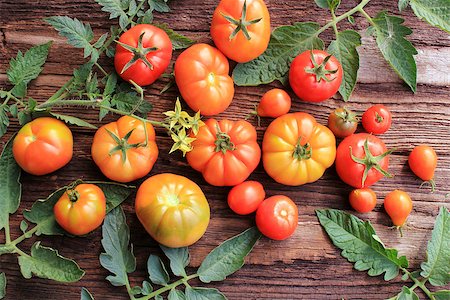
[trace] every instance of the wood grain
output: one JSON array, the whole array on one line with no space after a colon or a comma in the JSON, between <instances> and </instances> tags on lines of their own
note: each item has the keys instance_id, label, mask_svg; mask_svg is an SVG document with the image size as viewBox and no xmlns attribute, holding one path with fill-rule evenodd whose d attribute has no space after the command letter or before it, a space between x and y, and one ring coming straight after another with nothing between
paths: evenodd
<instances>
[{"instance_id":1,"label":"wood grain","mask_svg":"<svg viewBox=\"0 0 450 300\"><path fill-rule=\"evenodd\" d=\"M372 222L382 240L390 247L395 247L410 259L410 270L417 268L425 257L426 244L440 206L449 206L449 200L445 196L450 190L450 89L449 63L450 47L450 35L418 20L409 9L402 14L413 33L410 38L420 53L416 57L419 72L417 94L412 94L388 66L376 48L373 38L365 35L366 21L356 15L356 25L339 24L340 29L352 28L364 35L363 46L359 48L361 63L356 90L346 106L361 113L374 103L382 103L388 106L395 118L392 127L382 138L390 148L397 148L391 159L390 171L396 176L391 179L384 179L373 187L378 197L378 205L374 211L365 215L357 215ZM387 284L381 277L370 277L362 272L355 271L330 242L318 223L313 210L328 207L349 210L347 196L351 189L339 180L334 169L330 168L318 182L298 187L288 187L275 183L264 171L261 164L249 178L263 182L268 195L283 194L293 198L299 207L299 228L290 239L280 242L263 238L254 249L243 268L223 282L207 285L217 287L231 299L380 299L392 296L405 284L398 278ZM29 95L40 101L45 100L67 80L74 69L83 62L81 51L68 46L41 18L56 15L66 15L90 22L97 37L114 24L93 0L58 0L54 1L2 0L0 4L0 87L7 87L6 74L9 59L33 45L53 40L53 45L42 75L30 85ZM43 244L56 248L64 256L74 258L87 273L79 283L64 284L36 278L23 280L14 255L0 256L0 271L7 274L7 299L79 299L81 286L87 287L97 299L127 299L125 288L112 286L104 279L109 273L99 265L98 257L102 250L100 242L102 232L98 230L84 238L54 237L39 237ZM221 242L254 224L253 216L238 216L231 212L226 203L228 189L209 186L198 173L191 169L180 154L168 155L170 140L162 129L157 129L157 140L160 151L158 160L150 175L167 172L185 175L199 184L208 198L211 208L211 223L204 237L190 248L191 258L190 271L194 271L208 252ZM24 174L22 203L17 214L11 217L12 237L20 236L19 224L22 219L22 211L30 207L35 200L45 197L54 190L76 179L105 179L90 158L90 145L94 132L88 129L73 127L75 143L73 160L64 168L47 176L36 177ZM155 15L156 21L169 23L172 28L198 41L212 43L209 37L209 25L216 1L184 0L171 0L171 13ZM315 7L313 1L268 1L273 27L300 21L316 21L324 24L331 16ZM413 175L407 165L407 155L414 145L426 143L434 147L439 157L436 179L438 190L432 195L427 188L419 189L420 180ZM161 254L158 248L141 226L133 211L134 194L122 205L125 209L137 260L137 270L130 277L133 285L141 283L146 277L146 260L151 253ZM389 228L390 222L382 207L382 199L392 189L402 189L409 192L415 204L403 238ZM237 87L235 98L229 109L217 118L241 119L248 114L264 92L273 87L280 87L278 82L266 86L254 87ZM162 95L158 94L167 81L162 79L146 89L147 98L154 106L149 118L162 119L161 113L172 108L177 95L176 89L172 89ZM337 97L319 104L309 104L302 102L289 90L294 99L292 111L304 111L312 114L324 125L330 111L344 103ZM97 121L97 111L81 111L70 108L65 112L85 118L97 126L116 119L110 115L101 123ZM395 3L387 5L383 0L373 0L366 9L372 16L384 8L397 15ZM13 121L7 135L0 140L1 147L20 126ZM258 130L259 143L270 120L265 118ZM356 1L343 1L342 11L352 7ZM36 237L21 243L23 249L29 249ZM332 38L332 31L326 31L322 37L329 42ZM103 59L102 64L108 69L112 68L111 60Z\"/></svg>"}]
</instances>

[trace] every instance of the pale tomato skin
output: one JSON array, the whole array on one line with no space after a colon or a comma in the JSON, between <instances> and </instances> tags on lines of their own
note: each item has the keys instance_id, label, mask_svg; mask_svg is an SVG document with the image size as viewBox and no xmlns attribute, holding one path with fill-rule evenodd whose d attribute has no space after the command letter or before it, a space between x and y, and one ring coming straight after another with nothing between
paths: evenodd
<instances>
[{"instance_id":1,"label":"pale tomato skin","mask_svg":"<svg viewBox=\"0 0 450 300\"><path fill-rule=\"evenodd\" d=\"M335 137L331 131L327 127L317 123L314 117L309 114L301 112L290 113L277 118L269 125L264 135L262 149L263 153L262 157L265 171L277 182L285 185L296 186L317 181L334 162L336 154L336 142ZM305 148L307 143L311 152L311 157L302 159L294 157L299 140L301 146Z\"/></svg>"},{"instance_id":2,"label":"pale tomato skin","mask_svg":"<svg viewBox=\"0 0 450 300\"><path fill-rule=\"evenodd\" d=\"M198 111L205 116L209 116L218 114L226 110L233 100L234 94L234 83L232 79L229 75L229 64L227 59L218 49L206 44L195 44L182 52L176 60L174 70L176 84L183 98L192 110Z\"/></svg>"},{"instance_id":3,"label":"pale tomato skin","mask_svg":"<svg viewBox=\"0 0 450 300\"><path fill-rule=\"evenodd\" d=\"M13 141L13 154L16 161L21 168L28 173L34 175L45 175L53 172L63 167L72 159L73 153L73 137L71 131L62 121L48 117L41 117L26 124L20 129Z\"/></svg>"},{"instance_id":4,"label":"pale tomato skin","mask_svg":"<svg viewBox=\"0 0 450 300\"><path fill-rule=\"evenodd\" d=\"M406 222L407 218L411 212L413 207L412 201L409 195L405 191L399 190L395 190L386 195L384 202L384 206L385 210L390 217L394 225L399 227L403 226Z\"/></svg>"},{"instance_id":5,"label":"pale tomato skin","mask_svg":"<svg viewBox=\"0 0 450 300\"><path fill-rule=\"evenodd\" d=\"M210 218L210 210L208 202L200 187L197 184L185 177L173 174L165 173L152 176L143 182L139 188L136 196L135 209L138 218L146 230L158 243L171 248L186 247L191 245L198 241L204 234L208 226Z\"/></svg>"},{"instance_id":6,"label":"pale tomato skin","mask_svg":"<svg viewBox=\"0 0 450 300\"><path fill-rule=\"evenodd\" d=\"M228 204L231 210L238 214L242 215L246 215L255 212L261 203L265 198L265 192L264 188L262 184L256 181L244 181L244 182L235 186L229 191L227 199Z\"/></svg>"},{"instance_id":7,"label":"pale tomato skin","mask_svg":"<svg viewBox=\"0 0 450 300\"><path fill-rule=\"evenodd\" d=\"M151 170L158 156L158 149L155 140L155 131L153 127L150 123L146 122L146 130L148 138L148 145L126 150L126 158L124 162L122 151L109 152L118 145L108 132L108 130L121 139L129 132L133 130L127 144L135 144L139 143L144 144L146 141L144 126L142 121L129 116L123 116L116 121L107 124L98 129L94 137L91 149L92 158L105 176L112 180L125 183L141 178L148 174Z\"/></svg>"},{"instance_id":8,"label":"pale tomato skin","mask_svg":"<svg viewBox=\"0 0 450 300\"><path fill-rule=\"evenodd\" d=\"M263 117L270 117L275 118L283 115L288 113L291 107L291 98L287 92L281 89L275 88L266 92L261 99L261 100L257 107L257 115Z\"/></svg>"},{"instance_id":9,"label":"pale tomato skin","mask_svg":"<svg viewBox=\"0 0 450 300\"><path fill-rule=\"evenodd\" d=\"M218 5L213 14L210 30L211 36L217 48L227 57L239 63L244 63L252 60L256 58L266 50L270 40L271 31L270 24L270 17L269 12L263 0L246 0L247 10L246 20L262 19L260 21L247 27L250 38L250 40L247 39L241 30L232 40L230 36L237 26L230 23L223 15L224 14L238 20L241 18L244 2L244 0L221 0Z\"/></svg>"},{"instance_id":10,"label":"pale tomato skin","mask_svg":"<svg viewBox=\"0 0 450 300\"><path fill-rule=\"evenodd\" d=\"M97 186L93 184L79 184L74 189L78 194L78 198L75 202L70 200L70 197L67 190L56 203L53 210L57 223L67 232L74 235L84 235L98 228L102 223L106 214L106 199L102 190Z\"/></svg>"},{"instance_id":11,"label":"pale tomato skin","mask_svg":"<svg viewBox=\"0 0 450 300\"><path fill-rule=\"evenodd\" d=\"M438 158L436 153L434 149L430 146L426 145L419 145L414 148L411 152L408 158L408 162L410 167L414 174L423 180L428 181L433 180Z\"/></svg>"}]
</instances>

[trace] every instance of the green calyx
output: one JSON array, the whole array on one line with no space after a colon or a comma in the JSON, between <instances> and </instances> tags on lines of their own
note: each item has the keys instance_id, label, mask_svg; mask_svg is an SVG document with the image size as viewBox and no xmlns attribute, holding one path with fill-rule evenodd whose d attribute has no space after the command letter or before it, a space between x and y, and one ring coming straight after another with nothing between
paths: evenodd
<instances>
[{"instance_id":1,"label":"green calyx","mask_svg":"<svg viewBox=\"0 0 450 300\"><path fill-rule=\"evenodd\" d=\"M74 203L74 202L78 201L78 200L80 196L79 192L74 189L69 189L67 190L67 194L68 196L70 201Z\"/></svg>"},{"instance_id":2,"label":"green calyx","mask_svg":"<svg viewBox=\"0 0 450 300\"><path fill-rule=\"evenodd\" d=\"M117 144L116 146L109 151L109 155L111 156L113 154L117 151L121 151L122 153L122 162L125 163L127 158L127 152L128 150L134 148L143 147L146 145L141 143L129 144L128 141L134 129L131 130L121 139L116 135L112 132L110 130L106 129L108 133L113 139Z\"/></svg>"},{"instance_id":3,"label":"green calyx","mask_svg":"<svg viewBox=\"0 0 450 300\"><path fill-rule=\"evenodd\" d=\"M136 47L131 46L127 44L117 41L116 42L124 48L129 51L133 53L133 57L123 68L120 73L121 74L122 74L135 63L139 60L142 60L147 67L151 70L153 70L153 66L147 58L147 55L151 52L156 51L159 49L156 47L151 47L147 48L143 47L142 41L145 33L144 31L139 37L138 42L138 46Z\"/></svg>"},{"instance_id":4,"label":"green calyx","mask_svg":"<svg viewBox=\"0 0 450 300\"><path fill-rule=\"evenodd\" d=\"M368 143L368 139L366 139L364 143L364 147L365 157L363 158L359 158L353 155L351 146L349 147L350 151L350 155L353 161L365 166L364 172L362 178L361 186L364 187L369 171L373 168L379 172L384 176L390 178L394 176L386 171L387 170L382 169L379 163L382 159L394 152L394 149L389 150L377 156L373 156L369 148Z\"/></svg>"},{"instance_id":5,"label":"green calyx","mask_svg":"<svg viewBox=\"0 0 450 300\"><path fill-rule=\"evenodd\" d=\"M223 13L220 14L228 21L232 24L236 26L235 30L230 34L229 39L230 40L234 39L237 34L241 31L246 38L247 40L251 40L247 27L253 24L255 24L262 20L262 18L259 18L247 21L246 19L247 15L247 5L245 0L244 2L242 12L240 19L235 19L232 17Z\"/></svg>"},{"instance_id":6,"label":"green calyx","mask_svg":"<svg viewBox=\"0 0 450 300\"><path fill-rule=\"evenodd\" d=\"M344 107L343 106L342 110L336 111L334 113L335 115L341 119L342 119L343 122L356 123L359 121L357 114L350 110Z\"/></svg>"},{"instance_id":7,"label":"green calyx","mask_svg":"<svg viewBox=\"0 0 450 300\"><path fill-rule=\"evenodd\" d=\"M326 57L325 58L321 64L318 64L315 59L312 51L310 51L311 61L314 66L314 68L305 68L305 72L307 73L314 74L316 77L316 81L319 82L324 79L327 82L331 82L337 77L330 79L325 75L334 74L338 71L338 69L330 70L326 69L326 65L331 57L333 55L330 55Z\"/></svg>"},{"instance_id":8,"label":"green calyx","mask_svg":"<svg viewBox=\"0 0 450 300\"><path fill-rule=\"evenodd\" d=\"M307 160L311 158L312 154L312 149L309 144L309 143L304 144L306 145L301 145L300 140L301 142L301 136L296 143L292 156L294 156L292 157L298 160Z\"/></svg>"},{"instance_id":9,"label":"green calyx","mask_svg":"<svg viewBox=\"0 0 450 300\"><path fill-rule=\"evenodd\" d=\"M377 123L379 123L383 122L384 118L379 114L378 113L377 111L375 114L375 119Z\"/></svg>"},{"instance_id":10,"label":"green calyx","mask_svg":"<svg viewBox=\"0 0 450 300\"><path fill-rule=\"evenodd\" d=\"M224 154L228 151L232 151L236 149L236 148L229 135L228 134L221 131L220 128L217 128L218 131L216 135L215 146L215 152L219 152L220 151Z\"/></svg>"}]
</instances>

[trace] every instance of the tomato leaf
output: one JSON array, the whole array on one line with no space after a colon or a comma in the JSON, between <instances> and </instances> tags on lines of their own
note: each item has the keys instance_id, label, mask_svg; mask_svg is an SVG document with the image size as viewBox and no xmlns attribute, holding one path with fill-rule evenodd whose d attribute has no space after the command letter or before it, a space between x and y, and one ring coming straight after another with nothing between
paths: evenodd
<instances>
[{"instance_id":1,"label":"tomato leaf","mask_svg":"<svg viewBox=\"0 0 450 300\"><path fill-rule=\"evenodd\" d=\"M388 300L419 300L419 298L417 294L412 290L409 288L405 286L403 286L401 292L395 296L391 298L387 299Z\"/></svg>"},{"instance_id":2,"label":"tomato leaf","mask_svg":"<svg viewBox=\"0 0 450 300\"><path fill-rule=\"evenodd\" d=\"M54 113L50 113L51 115L60 120L68 124L76 125L76 126L89 128L93 129L97 129L97 127L83 120L73 116L65 115Z\"/></svg>"},{"instance_id":3,"label":"tomato leaf","mask_svg":"<svg viewBox=\"0 0 450 300\"><path fill-rule=\"evenodd\" d=\"M357 79L357 74L359 67L359 55L356 48L361 45L361 37L358 32L351 30L344 30L346 31L339 32L335 40L331 42L328 48L328 52L336 57L342 65L343 73L342 82L339 89L339 92L345 101L348 101L355 87Z\"/></svg>"},{"instance_id":4,"label":"tomato leaf","mask_svg":"<svg viewBox=\"0 0 450 300\"><path fill-rule=\"evenodd\" d=\"M315 35L319 28L319 24L310 22L296 23L291 26L282 26L275 29L272 33L270 41L267 50L257 58L249 62L237 65L233 71L233 78L236 85L243 86L254 86L262 84L266 84L276 80L287 83L287 75L292 60L299 54L307 50L316 49L323 49L323 41Z\"/></svg>"},{"instance_id":5,"label":"tomato leaf","mask_svg":"<svg viewBox=\"0 0 450 300\"><path fill-rule=\"evenodd\" d=\"M141 293L144 295L148 295L153 291L153 287L152 286L149 282L144 280L142 284Z\"/></svg>"},{"instance_id":6,"label":"tomato leaf","mask_svg":"<svg viewBox=\"0 0 450 300\"><path fill-rule=\"evenodd\" d=\"M411 29L403 25L404 20L399 17L387 15L386 12L382 12L372 19L374 24L369 29L370 33L376 36L377 45L385 59L391 66L394 70L409 87L414 92L416 91L417 81L417 69L414 55L416 55L417 51L408 39L404 37L413 33Z\"/></svg>"},{"instance_id":7,"label":"tomato leaf","mask_svg":"<svg viewBox=\"0 0 450 300\"><path fill-rule=\"evenodd\" d=\"M123 286L128 282L127 273L130 273L134 271L136 267L136 260L133 253L133 246L129 246L130 235L129 228L126 222L125 214L120 206L118 206L107 215L102 226L102 238L101 242L106 253L100 253L100 262L102 266L113 274L105 278L114 286Z\"/></svg>"},{"instance_id":8,"label":"tomato leaf","mask_svg":"<svg viewBox=\"0 0 450 300\"><path fill-rule=\"evenodd\" d=\"M195 43L195 41L185 36L180 34L169 28L167 24L163 23L159 24L152 24L155 26L165 31L169 37L172 43L172 46L173 50L179 50L187 48Z\"/></svg>"},{"instance_id":9,"label":"tomato leaf","mask_svg":"<svg viewBox=\"0 0 450 300\"><path fill-rule=\"evenodd\" d=\"M145 101L141 101L140 97L134 92L119 92L112 97L111 101L111 105L124 112L129 113L134 111L142 115L144 115L151 111L153 107L149 102Z\"/></svg>"},{"instance_id":10,"label":"tomato leaf","mask_svg":"<svg viewBox=\"0 0 450 300\"><path fill-rule=\"evenodd\" d=\"M432 295L434 296L435 300L446 300L450 299L450 290L439 290L441 291L433 292Z\"/></svg>"},{"instance_id":11,"label":"tomato leaf","mask_svg":"<svg viewBox=\"0 0 450 300\"><path fill-rule=\"evenodd\" d=\"M9 108L5 105L0 105L0 138L5 134L10 123L9 120L8 114Z\"/></svg>"},{"instance_id":12,"label":"tomato leaf","mask_svg":"<svg viewBox=\"0 0 450 300\"><path fill-rule=\"evenodd\" d=\"M431 239L428 244L427 251L427 260L421 264L421 270L422 268L421 276L428 279L431 284L435 286L441 286L448 285L450 281L450 224L449 211L445 208L441 206L439 214L436 219Z\"/></svg>"},{"instance_id":13,"label":"tomato leaf","mask_svg":"<svg viewBox=\"0 0 450 300\"><path fill-rule=\"evenodd\" d=\"M0 273L0 299L3 299L6 295L6 278L5 273Z\"/></svg>"},{"instance_id":14,"label":"tomato leaf","mask_svg":"<svg viewBox=\"0 0 450 300\"><path fill-rule=\"evenodd\" d=\"M396 277L399 272L399 268L405 268L409 265L405 256L398 257L398 252L396 249L386 248L380 241L374 229L369 221L365 222L350 214L339 210L329 209L323 210L315 210L320 223L327 233L334 245L342 250L341 255L354 264L355 269L362 271L368 270L368 276L378 276L385 272L384 280L388 281Z\"/></svg>"},{"instance_id":15,"label":"tomato leaf","mask_svg":"<svg viewBox=\"0 0 450 300\"><path fill-rule=\"evenodd\" d=\"M35 242L31 249L31 256L25 256L21 255L18 259L22 275L27 279L30 279L34 275L41 278L49 279L61 282L75 282L81 279L85 273L73 260L66 258L58 254L58 251L48 247L41 246L39 242Z\"/></svg>"},{"instance_id":16,"label":"tomato leaf","mask_svg":"<svg viewBox=\"0 0 450 300\"><path fill-rule=\"evenodd\" d=\"M94 300L94 297L92 295L86 288L82 287L80 300Z\"/></svg>"},{"instance_id":17,"label":"tomato leaf","mask_svg":"<svg viewBox=\"0 0 450 300\"><path fill-rule=\"evenodd\" d=\"M237 235L227 240L211 251L203 261L197 271L200 280L205 283L208 283L212 281L221 281L238 270L243 266L245 257L251 252L254 246L261 236L261 234L256 227L252 227Z\"/></svg>"},{"instance_id":18,"label":"tomato leaf","mask_svg":"<svg viewBox=\"0 0 450 300\"><path fill-rule=\"evenodd\" d=\"M185 293L184 295L183 291L172 288L169 293L168 296L168 300L185 300L186 298Z\"/></svg>"},{"instance_id":19,"label":"tomato leaf","mask_svg":"<svg viewBox=\"0 0 450 300\"><path fill-rule=\"evenodd\" d=\"M185 299L188 300L225 300L227 299L219 290L211 288L203 288L195 287L195 288L188 286L185 290Z\"/></svg>"},{"instance_id":20,"label":"tomato leaf","mask_svg":"<svg viewBox=\"0 0 450 300\"><path fill-rule=\"evenodd\" d=\"M12 214L16 212L19 206L21 197L21 185L20 181L21 171L14 158L12 148L14 135L6 144L0 156L0 230L4 228L8 222L9 214Z\"/></svg>"},{"instance_id":21,"label":"tomato leaf","mask_svg":"<svg viewBox=\"0 0 450 300\"><path fill-rule=\"evenodd\" d=\"M166 269L162 261L158 256L154 255L150 255L148 259L147 266L150 279L152 283L165 286L168 284L169 280L170 279Z\"/></svg>"},{"instance_id":22,"label":"tomato leaf","mask_svg":"<svg viewBox=\"0 0 450 300\"><path fill-rule=\"evenodd\" d=\"M168 0L148 0L148 4L149 4L151 10L154 10L158 12L169 12L170 10L169 6L167 4Z\"/></svg>"},{"instance_id":23,"label":"tomato leaf","mask_svg":"<svg viewBox=\"0 0 450 300\"><path fill-rule=\"evenodd\" d=\"M400 12L407 8L408 5L410 0L399 0L398 4L398 8Z\"/></svg>"},{"instance_id":24,"label":"tomato leaf","mask_svg":"<svg viewBox=\"0 0 450 300\"><path fill-rule=\"evenodd\" d=\"M410 0L410 5L416 15L420 19L424 19L430 24L437 27L442 29L450 34L450 1L446 0Z\"/></svg>"},{"instance_id":25,"label":"tomato leaf","mask_svg":"<svg viewBox=\"0 0 450 300\"><path fill-rule=\"evenodd\" d=\"M189 251L187 247L177 248L169 248L162 245L160 245L160 247L166 256L169 258L170 262L170 267L174 275L179 276L186 277L187 275L185 269L185 268L189 263L190 260Z\"/></svg>"}]
</instances>

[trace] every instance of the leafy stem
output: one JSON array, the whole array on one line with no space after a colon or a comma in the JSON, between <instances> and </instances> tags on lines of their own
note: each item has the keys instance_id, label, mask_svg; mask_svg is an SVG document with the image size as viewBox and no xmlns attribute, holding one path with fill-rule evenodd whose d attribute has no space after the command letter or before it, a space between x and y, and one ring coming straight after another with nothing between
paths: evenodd
<instances>
[{"instance_id":1,"label":"leafy stem","mask_svg":"<svg viewBox=\"0 0 450 300\"><path fill-rule=\"evenodd\" d=\"M374 22L370 16L370 15L367 14L363 8L360 8L358 11L363 15L372 26L376 26L375 22Z\"/></svg>"},{"instance_id":2,"label":"leafy stem","mask_svg":"<svg viewBox=\"0 0 450 300\"><path fill-rule=\"evenodd\" d=\"M10 243L11 241L10 229L9 222L9 218L6 218L5 221L5 235L6 245Z\"/></svg>"},{"instance_id":3,"label":"leafy stem","mask_svg":"<svg viewBox=\"0 0 450 300\"><path fill-rule=\"evenodd\" d=\"M408 275L408 276L414 283L414 285L409 289L411 290L416 289L414 288L419 287L429 298L430 299L434 300L435 298L432 293L425 285L428 279L423 279L422 281L418 279L414 276L407 270L405 268L401 268L401 269L404 273Z\"/></svg>"},{"instance_id":4,"label":"leafy stem","mask_svg":"<svg viewBox=\"0 0 450 300\"><path fill-rule=\"evenodd\" d=\"M12 241L10 241L10 245L15 246L31 236L38 231L39 227L39 225L37 225L32 228L33 229L28 230L25 232L20 236ZM5 244L8 245L8 243Z\"/></svg>"},{"instance_id":5,"label":"leafy stem","mask_svg":"<svg viewBox=\"0 0 450 300\"><path fill-rule=\"evenodd\" d=\"M20 249L16 246L13 247L15 253L19 254L21 256L30 258L31 256L26 253Z\"/></svg>"},{"instance_id":6,"label":"leafy stem","mask_svg":"<svg viewBox=\"0 0 450 300\"><path fill-rule=\"evenodd\" d=\"M188 282L190 280L198 277L200 275L196 274L193 274L186 277L180 279L170 284L159 289L154 291L148 295L138 298L134 298L137 300L146 300L155 297L180 285L183 284L186 286L190 286Z\"/></svg>"}]
</instances>

